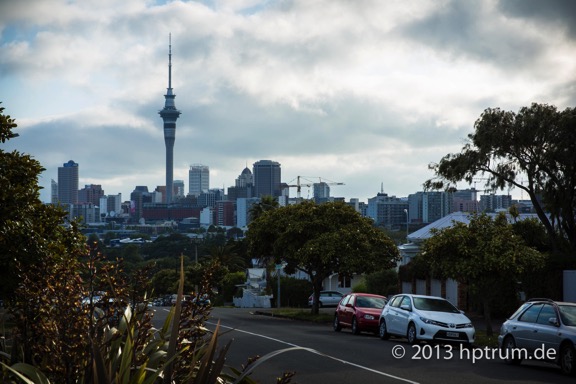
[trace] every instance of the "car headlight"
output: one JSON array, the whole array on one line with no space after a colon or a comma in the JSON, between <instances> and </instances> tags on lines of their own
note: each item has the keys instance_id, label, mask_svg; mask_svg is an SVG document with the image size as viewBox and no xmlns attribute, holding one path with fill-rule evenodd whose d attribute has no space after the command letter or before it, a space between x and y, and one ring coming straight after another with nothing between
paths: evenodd
<instances>
[{"instance_id":1,"label":"car headlight","mask_svg":"<svg viewBox=\"0 0 576 384\"><path fill-rule=\"evenodd\" d=\"M420 317L420 320L425 323L428 324L434 325L442 327L446 327L446 324L441 322L440 322L430 319L422 317Z\"/></svg>"},{"instance_id":2,"label":"car headlight","mask_svg":"<svg viewBox=\"0 0 576 384\"><path fill-rule=\"evenodd\" d=\"M374 320L375 318L375 316L369 314L365 314L364 317L365 319L370 320Z\"/></svg>"}]
</instances>

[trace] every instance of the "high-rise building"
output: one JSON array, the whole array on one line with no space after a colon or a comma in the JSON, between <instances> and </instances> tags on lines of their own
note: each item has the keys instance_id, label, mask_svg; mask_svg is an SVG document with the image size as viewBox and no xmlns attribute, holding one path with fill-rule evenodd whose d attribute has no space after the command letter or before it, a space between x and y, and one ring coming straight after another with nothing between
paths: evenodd
<instances>
[{"instance_id":1,"label":"high-rise building","mask_svg":"<svg viewBox=\"0 0 576 384\"><path fill-rule=\"evenodd\" d=\"M235 187L228 187L228 200L235 201L239 198L248 198L253 196L253 190L254 186L253 179L253 175L249 168L245 167L244 169L238 177L235 182Z\"/></svg>"},{"instance_id":2,"label":"high-rise building","mask_svg":"<svg viewBox=\"0 0 576 384\"><path fill-rule=\"evenodd\" d=\"M184 197L185 197L185 189L184 191L185 185L184 180L174 180L173 184L174 190L174 196L176 199L180 199Z\"/></svg>"},{"instance_id":3,"label":"high-rise building","mask_svg":"<svg viewBox=\"0 0 576 384\"><path fill-rule=\"evenodd\" d=\"M61 167L58 168L58 201L62 204L74 204L78 203L79 177L79 165L72 160L70 160Z\"/></svg>"},{"instance_id":4,"label":"high-rise building","mask_svg":"<svg viewBox=\"0 0 576 384\"><path fill-rule=\"evenodd\" d=\"M169 38L169 71L167 92L165 96L165 106L159 113L163 121L163 125L166 151L166 203L169 204L172 202L173 188L173 150L175 141L176 125L176 121L181 113L175 106L175 96L173 93L171 85L171 35Z\"/></svg>"},{"instance_id":5,"label":"high-rise building","mask_svg":"<svg viewBox=\"0 0 576 384\"><path fill-rule=\"evenodd\" d=\"M409 223L431 223L451 213L452 207L452 201L453 195L451 192L439 191L421 191L408 195L408 206Z\"/></svg>"},{"instance_id":6,"label":"high-rise building","mask_svg":"<svg viewBox=\"0 0 576 384\"><path fill-rule=\"evenodd\" d=\"M58 184L53 178L51 181L51 204L57 204L58 202Z\"/></svg>"},{"instance_id":7,"label":"high-rise building","mask_svg":"<svg viewBox=\"0 0 576 384\"><path fill-rule=\"evenodd\" d=\"M313 183L313 197L316 199L325 199L330 197L330 189L329 185L325 182L321 182L317 183Z\"/></svg>"},{"instance_id":8,"label":"high-rise building","mask_svg":"<svg viewBox=\"0 0 576 384\"><path fill-rule=\"evenodd\" d=\"M205 165L199 164L194 164L190 166L189 173L189 195L194 196L198 196L203 193L207 193L209 189L209 167Z\"/></svg>"},{"instance_id":9,"label":"high-rise building","mask_svg":"<svg viewBox=\"0 0 576 384\"><path fill-rule=\"evenodd\" d=\"M91 185L85 185L85 187L78 192L78 201L81 203L91 203L96 206L99 206L100 202L100 198L104 196L104 191L101 185L89 184Z\"/></svg>"},{"instance_id":10,"label":"high-rise building","mask_svg":"<svg viewBox=\"0 0 576 384\"><path fill-rule=\"evenodd\" d=\"M512 199L510 195L501 195L492 194L488 195L480 195L480 211L485 212L495 212L502 209L506 210L509 209L512 204Z\"/></svg>"},{"instance_id":11,"label":"high-rise building","mask_svg":"<svg viewBox=\"0 0 576 384\"><path fill-rule=\"evenodd\" d=\"M280 163L269 160L261 160L253 164L253 170L255 197L270 196L277 197L282 195L281 182L281 170Z\"/></svg>"},{"instance_id":12,"label":"high-rise building","mask_svg":"<svg viewBox=\"0 0 576 384\"><path fill-rule=\"evenodd\" d=\"M367 215L373 219L376 225L383 226L393 229L406 225L407 219L408 202L395 196L389 196L385 193L381 192L374 197L368 199Z\"/></svg>"}]
</instances>

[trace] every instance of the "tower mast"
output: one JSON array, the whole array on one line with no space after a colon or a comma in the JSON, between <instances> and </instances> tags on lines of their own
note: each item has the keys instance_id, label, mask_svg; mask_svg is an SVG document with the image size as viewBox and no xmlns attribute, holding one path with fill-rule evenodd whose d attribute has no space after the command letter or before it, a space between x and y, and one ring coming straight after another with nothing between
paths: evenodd
<instances>
[{"instance_id":1,"label":"tower mast","mask_svg":"<svg viewBox=\"0 0 576 384\"><path fill-rule=\"evenodd\" d=\"M171 60L171 34L169 34L169 54L168 73L168 87L165 96L165 105L163 109L158 112L163 121L164 136L166 151L166 203L168 204L172 203L173 187L173 150L175 141L176 125L176 121L181 113L180 111L176 109L174 100L175 96L172 89L171 82L171 71L172 67Z\"/></svg>"}]
</instances>

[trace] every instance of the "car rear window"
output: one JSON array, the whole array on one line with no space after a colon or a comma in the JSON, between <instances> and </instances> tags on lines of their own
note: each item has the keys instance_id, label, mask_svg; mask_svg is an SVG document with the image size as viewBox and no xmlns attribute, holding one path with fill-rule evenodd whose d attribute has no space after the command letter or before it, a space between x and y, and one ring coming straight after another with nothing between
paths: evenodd
<instances>
[{"instance_id":1,"label":"car rear window","mask_svg":"<svg viewBox=\"0 0 576 384\"><path fill-rule=\"evenodd\" d=\"M360 296L356 298L356 303L354 304L358 307L369 308L375 308L380 309L384 307L385 303L385 299L376 297L366 297Z\"/></svg>"}]
</instances>

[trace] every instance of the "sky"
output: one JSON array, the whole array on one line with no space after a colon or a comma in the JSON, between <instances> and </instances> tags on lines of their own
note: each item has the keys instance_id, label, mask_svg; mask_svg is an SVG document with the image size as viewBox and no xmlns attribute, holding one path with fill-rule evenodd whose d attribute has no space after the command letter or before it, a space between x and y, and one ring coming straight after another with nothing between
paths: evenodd
<instances>
[{"instance_id":1,"label":"sky","mask_svg":"<svg viewBox=\"0 0 576 384\"><path fill-rule=\"evenodd\" d=\"M331 186L331 196L366 200L381 191L400 198L422 190L422 184L434 175L427 167L449 153L459 153L485 108L498 108L515 112L535 102L555 105L559 110L576 106L576 1L568 0L353 0L218 0L208 1L110 0L0 0L0 102L6 113L17 121L19 137L0 145L1 150L28 153L46 169L40 176L41 200L49 203L51 179L57 180L57 169L70 160L79 164L80 186L99 183L107 194L121 194L126 201L136 186L145 185L151 190L166 183L163 123L157 112L163 108L168 79L169 35L172 49L172 86L179 111L174 150L174 180L184 180L188 192L188 169L193 163L210 166L210 188L229 188L244 168L262 159L280 162L283 182L294 185L299 175L308 180L345 183ZM302 188L303 198L314 193L308 188Z\"/></svg>"}]
</instances>

